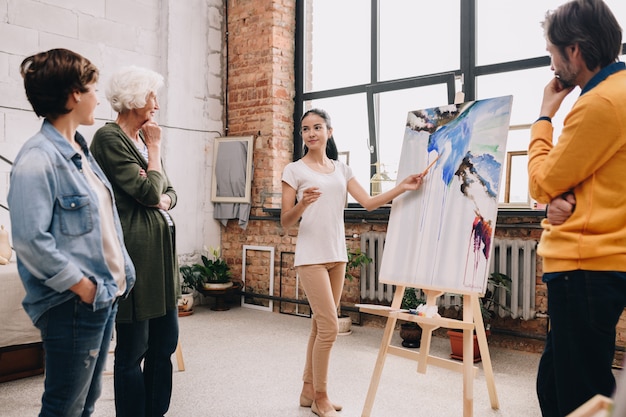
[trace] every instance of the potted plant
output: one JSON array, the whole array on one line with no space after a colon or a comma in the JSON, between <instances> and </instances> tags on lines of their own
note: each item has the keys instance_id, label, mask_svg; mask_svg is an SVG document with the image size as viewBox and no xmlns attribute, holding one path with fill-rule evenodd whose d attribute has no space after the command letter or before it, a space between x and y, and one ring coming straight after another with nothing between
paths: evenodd
<instances>
[{"instance_id":1,"label":"potted plant","mask_svg":"<svg viewBox=\"0 0 626 417\"><path fill-rule=\"evenodd\" d=\"M422 332L422 328L416 322L401 322L400 329L400 336L402 339L402 346L409 348L416 348L420 347ZM417 295L417 288L407 287L405 290L401 304L401 309L408 310L415 310L420 304L425 304L425 300Z\"/></svg>"},{"instance_id":2,"label":"potted plant","mask_svg":"<svg viewBox=\"0 0 626 417\"><path fill-rule=\"evenodd\" d=\"M178 316L181 317L187 316L193 314L194 295L193 291L187 289L183 289L181 295L181 296L178 300Z\"/></svg>"},{"instance_id":3,"label":"potted plant","mask_svg":"<svg viewBox=\"0 0 626 417\"><path fill-rule=\"evenodd\" d=\"M495 316L495 312L496 308L503 308L507 310L509 309L497 300L495 294L496 289L503 288L509 294L511 280L509 276L505 274L497 272L493 272L488 277L488 285L486 290L484 296L479 299L480 306L486 334L490 335L490 322ZM446 333L450 336L451 354L451 358L461 360L463 359L463 335L462 331L455 329L451 329ZM474 356L473 361L477 362L481 361L480 352L475 331L474 334ZM462 306L459 311L462 311Z\"/></svg>"},{"instance_id":4,"label":"potted plant","mask_svg":"<svg viewBox=\"0 0 626 417\"><path fill-rule=\"evenodd\" d=\"M362 266L370 264L373 260L365 253L358 248L351 251L347 246L348 262L346 263L345 278L349 281L354 281L354 273ZM341 312L341 305L339 305L338 311L339 333L341 335L346 335L351 333L352 318L348 315L343 315Z\"/></svg>"},{"instance_id":5,"label":"potted plant","mask_svg":"<svg viewBox=\"0 0 626 417\"><path fill-rule=\"evenodd\" d=\"M178 309L180 317L193 314L193 308L195 294L197 289L202 286L202 274L193 267L188 265L184 265L179 268L182 277L181 286L181 297L178 302Z\"/></svg>"},{"instance_id":6,"label":"potted plant","mask_svg":"<svg viewBox=\"0 0 626 417\"><path fill-rule=\"evenodd\" d=\"M232 274L228 265L220 256L220 247L209 249L213 259L209 259L205 254L201 256L202 263L197 263L190 266L186 265L179 267L183 277L183 282L190 288L194 288L198 290L203 289L222 289L230 287L234 284L231 279Z\"/></svg>"},{"instance_id":7,"label":"potted plant","mask_svg":"<svg viewBox=\"0 0 626 417\"><path fill-rule=\"evenodd\" d=\"M209 252L213 259L209 259L207 256L201 255L202 263L198 263L191 265L184 265L179 268L183 278L182 293L189 292L194 289L203 294L216 297L216 306L211 309L222 311L227 309L223 299L232 288L233 284L231 278L232 274L228 265L220 256L220 247L211 248Z\"/></svg>"}]
</instances>

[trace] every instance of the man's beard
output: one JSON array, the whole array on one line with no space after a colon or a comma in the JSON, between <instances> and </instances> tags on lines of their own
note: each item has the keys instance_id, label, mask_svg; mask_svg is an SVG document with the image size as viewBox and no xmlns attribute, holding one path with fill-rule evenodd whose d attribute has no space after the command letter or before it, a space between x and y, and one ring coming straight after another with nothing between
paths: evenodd
<instances>
[{"instance_id":1,"label":"man's beard","mask_svg":"<svg viewBox=\"0 0 626 417\"><path fill-rule=\"evenodd\" d=\"M562 88L566 89L574 86L573 80L562 78L560 74L555 74L555 78L558 80L562 87Z\"/></svg>"}]
</instances>

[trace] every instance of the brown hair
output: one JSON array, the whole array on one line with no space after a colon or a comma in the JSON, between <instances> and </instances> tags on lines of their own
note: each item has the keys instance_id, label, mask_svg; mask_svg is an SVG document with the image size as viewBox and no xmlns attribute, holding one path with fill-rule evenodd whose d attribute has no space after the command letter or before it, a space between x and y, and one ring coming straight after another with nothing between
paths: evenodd
<instances>
[{"instance_id":1,"label":"brown hair","mask_svg":"<svg viewBox=\"0 0 626 417\"><path fill-rule=\"evenodd\" d=\"M70 94L76 91L83 93L88 91L87 85L98 81L99 71L89 60L78 54L66 49L53 49L46 52L42 52L25 58L20 66L20 72L24 80L24 85L27 97L37 115L54 120L58 117L71 111L65 106Z\"/></svg>"},{"instance_id":2,"label":"brown hair","mask_svg":"<svg viewBox=\"0 0 626 417\"><path fill-rule=\"evenodd\" d=\"M599 67L602 68L618 60L622 47L622 29L608 6L601 0L573 0L560 6L555 11L548 11L542 24L546 39L558 48L565 57L565 48L574 44L578 44L588 69L593 70Z\"/></svg>"}]
</instances>

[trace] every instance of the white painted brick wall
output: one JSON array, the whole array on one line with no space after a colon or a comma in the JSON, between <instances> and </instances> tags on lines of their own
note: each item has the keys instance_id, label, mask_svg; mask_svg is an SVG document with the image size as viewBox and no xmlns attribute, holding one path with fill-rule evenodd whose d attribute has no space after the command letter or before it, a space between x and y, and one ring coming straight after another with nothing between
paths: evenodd
<instances>
[{"instance_id":1,"label":"white painted brick wall","mask_svg":"<svg viewBox=\"0 0 626 417\"><path fill-rule=\"evenodd\" d=\"M104 95L105 86L112 72L127 64L149 67L165 76L166 84L159 95L161 107L157 119L164 127L164 155L165 167L178 193L178 205L172 212L178 227L177 243L180 256L200 251L205 247L220 245L220 225L212 219L213 209L210 197L212 154L211 139L223 135L222 47L223 0L118 0L96 1L72 0L0 0L0 153L12 160L23 143L39 129L41 122L34 114L24 94L19 65L25 57L37 52L60 47L74 50L91 60L100 70L99 94L100 104L96 111L96 125L78 128L89 142L97 128L115 117ZM10 167L0 161L0 202L5 204ZM0 208L0 224L8 225L8 215Z\"/></svg>"},{"instance_id":2,"label":"white painted brick wall","mask_svg":"<svg viewBox=\"0 0 626 417\"><path fill-rule=\"evenodd\" d=\"M79 15L75 13L70 9L49 5L43 4L38 1L29 0L9 1L8 16L10 24L22 27L26 27L35 29L39 32L43 32L55 34L70 38L76 38L78 33L78 23Z\"/></svg>"}]
</instances>

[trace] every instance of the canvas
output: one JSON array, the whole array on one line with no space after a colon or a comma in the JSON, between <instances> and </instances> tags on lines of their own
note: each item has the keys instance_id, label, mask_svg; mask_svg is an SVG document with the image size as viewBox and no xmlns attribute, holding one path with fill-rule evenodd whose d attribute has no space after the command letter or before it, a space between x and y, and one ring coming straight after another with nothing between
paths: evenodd
<instances>
[{"instance_id":1,"label":"canvas","mask_svg":"<svg viewBox=\"0 0 626 417\"><path fill-rule=\"evenodd\" d=\"M380 272L380 280L385 283L396 284L426 289L436 289L464 294L485 292L498 206L498 193L505 153L512 101L512 95L409 112L398 170L398 182L410 174L422 172L430 166L420 191L404 193L393 200Z\"/></svg>"}]
</instances>

